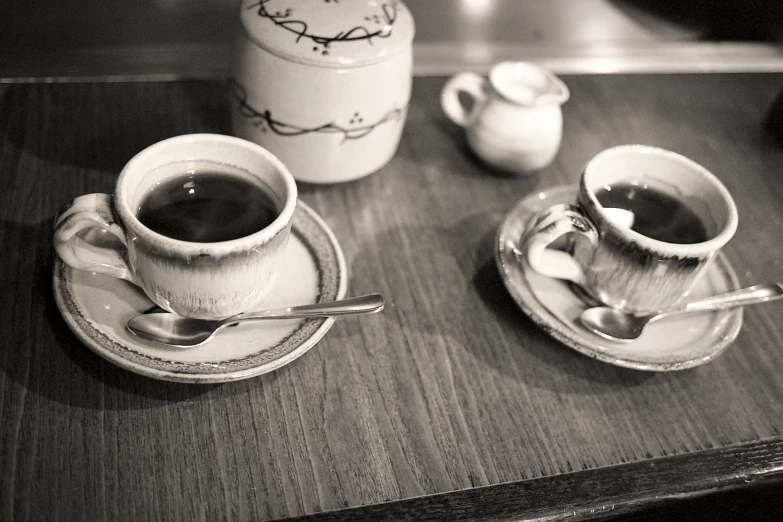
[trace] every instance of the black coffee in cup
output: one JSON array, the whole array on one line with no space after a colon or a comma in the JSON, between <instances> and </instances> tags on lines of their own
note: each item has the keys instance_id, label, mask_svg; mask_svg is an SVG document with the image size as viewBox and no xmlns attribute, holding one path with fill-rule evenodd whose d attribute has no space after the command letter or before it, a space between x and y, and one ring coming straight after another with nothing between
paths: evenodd
<instances>
[{"instance_id":1,"label":"black coffee in cup","mask_svg":"<svg viewBox=\"0 0 783 522\"><path fill-rule=\"evenodd\" d=\"M709 239L705 225L695 212L680 200L648 185L623 182L604 187L594 193L603 208L617 208L630 211L634 214L634 222L631 229L647 237L668 243L685 244L701 243Z\"/></svg>"},{"instance_id":2,"label":"black coffee in cup","mask_svg":"<svg viewBox=\"0 0 783 522\"><path fill-rule=\"evenodd\" d=\"M261 185L231 173L207 171L185 173L152 188L142 199L136 216L142 224L159 234L182 241L211 243L232 240L248 236L269 226L280 213L272 198Z\"/></svg>"}]
</instances>

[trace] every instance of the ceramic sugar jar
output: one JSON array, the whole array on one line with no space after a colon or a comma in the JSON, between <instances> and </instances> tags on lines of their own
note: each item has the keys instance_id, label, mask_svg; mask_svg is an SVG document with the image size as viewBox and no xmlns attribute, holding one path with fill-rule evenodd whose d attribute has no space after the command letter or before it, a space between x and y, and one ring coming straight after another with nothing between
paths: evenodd
<instances>
[{"instance_id":1,"label":"ceramic sugar jar","mask_svg":"<svg viewBox=\"0 0 783 522\"><path fill-rule=\"evenodd\" d=\"M373 173L386 164L396 152L406 117L412 82L412 42L415 30L412 16L404 4L395 0L241 0L240 21L233 51L231 73L232 122L235 135L259 144L280 158L299 182L326 183L347 181Z\"/></svg>"}]
</instances>

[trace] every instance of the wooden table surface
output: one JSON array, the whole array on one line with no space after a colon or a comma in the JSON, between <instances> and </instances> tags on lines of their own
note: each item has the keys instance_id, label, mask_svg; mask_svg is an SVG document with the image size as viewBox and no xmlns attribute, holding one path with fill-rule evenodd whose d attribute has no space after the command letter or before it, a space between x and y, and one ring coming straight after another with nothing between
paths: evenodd
<instances>
[{"instance_id":1,"label":"wooden table surface","mask_svg":"<svg viewBox=\"0 0 783 522\"><path fill-rule=\"evenodd\" d=\"M602 149L622 143L643 143L680 151L713 171L733 194L741 216L738 233L724 251L745 285L783 279L783 146L763 124L783 81L783 74L659 76L564 76L573 96L564 107L564 140L556 162L534 177L504 177L491 172L468 153L461 133L441 114L438 101L444 77L416 78L403 141L395 158L382 171L358 181L332 186L300 185L301 198L324 218L339 240L347 260L350 295L381 291L388 303L381 315L339 319L318 345L288 366L256 378L216 386L155 381L115 367L86 348L67 327L52 298L52 219L58 208L79 194L111 191L122 164L143 147L169 136L193 132L230 132L225 91L222 82L20 84L0 85L0 411L0 519L116 520L265 519L310 515L323 519L496 519L529 516L605 516L746 485L780 484L783 468L783 302L748 308L740 336L722 356L706 365L680 372L652 373L629 370L594 361L552 340L520 311L504 287L493 258L493 240L500 221L520 198L542 189L576 182L585 162Z\"/></svg>"}]
</instances>

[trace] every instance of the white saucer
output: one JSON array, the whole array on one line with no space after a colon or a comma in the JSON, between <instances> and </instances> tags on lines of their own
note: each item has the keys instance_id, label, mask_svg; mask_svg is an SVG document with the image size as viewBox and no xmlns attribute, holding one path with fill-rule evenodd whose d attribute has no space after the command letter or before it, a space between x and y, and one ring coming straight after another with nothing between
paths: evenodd
<instances>
[{"instance_id":1,"label":"white saucer","mask_svg":"<svg viewBox=\"0 0 783 522\"><path fill-rule=\"evenodd\" d=\"M522 310L536 323L556 340L588 356L611 364L640 370L657 371L679 370L700 365L713 359L732 343L741 329L743 313L741 307L733 310L681 316L650 324L639 339L629 343L610 341L590 332L578 323L578 316L586 306L569 288L565 282L543 276L532 270L518 253L517 244L532 214L555 204L576 202L577 187L565 186L530 195L519 202L499 227L496 244L496 260L505 285ZM725 256L718 254L690 294L693 299L739 289L738 279Z\"/></svg>"},{"instance_id":2,"label":"white saucer","mask_svg":"<svg viewBox=\"0 0 783 522\"><path fill-rule=\"evenodd\" d=\"M140 289L125 281L89 272L72 269L57 259L55 263L53 285L56 301L62 315L71 329L85 345L109 361L133 372L158 379L183 382L225 382L253 377L276 369L292 361L303 354L324 336L334 322L334 318L268 321L238 325L221 331L213 340L203 346L187 349L169 347L140 339L126 330L126 323L132 317L149 310L154 306ZM345 262L342 251L333 234L324 221L302 202L298 202L288 247L288 259L275 284L275 289L259 308L275 308L333 300L344 297L347 285Z\"/></svg>"}]
</instances>

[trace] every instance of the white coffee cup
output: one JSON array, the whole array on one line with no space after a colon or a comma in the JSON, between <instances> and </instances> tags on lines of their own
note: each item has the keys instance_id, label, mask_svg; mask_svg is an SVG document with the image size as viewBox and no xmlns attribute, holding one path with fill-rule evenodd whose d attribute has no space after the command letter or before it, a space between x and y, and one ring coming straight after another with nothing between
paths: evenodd
<instances>
[{"instance_id":1,"label":"white coffee cup","mask_svg":"<svg viewBox=\"0 0 783 522\"><path fill-rule=\"evenodd\" d=\"M297 199L297 189L294 179L281 161L261 146L239 138L212 134L193 134L174 137L152 145L132 158L119 175L114 194L90 194L78 197L60 211L55 221L54 244L59 257L69 266L127 280L137 285L160 307L180 315L204 319L221 319L246 311L262 300L270 289L285 251ZM273 202L277 213L271 224L244 237L209 243L185 241L163 235L145 226L137 217L141 202L152 189L187 173L197 176L200 172L214 172L234 176L260 187ZM105 241L106 236L117 238L112 242Z\"/></svg>"},{"instance_id":2,"label":"white coffee cup","mask_svg":"<svg viewBox=\"0 0 783 522\"><path fill-rule=\"evenodd\" d=\"M644 145L628 145L610 148L596 155L587 165L581 177L576 202L548 208L534 216L522 240L522 249L531 268L544 275L574 282L601 302L634 313L652 312L677 304L686 296L717 253L734 236L738 223L738 213L730 193L715 175L699 164L677 153ZM640 233L633 222L640 219L627 209L605 207L598 194L614 186L617 191L622 184L638 187L639 198L644 191L654 190L670 201L683 205L704 230L702 240L677 242L658 239ZM556 241L568 234L574 239L571 249L552 248ZM653 222L671 217L658 212L650 214Z\"/></svg>"}]
</instances>

